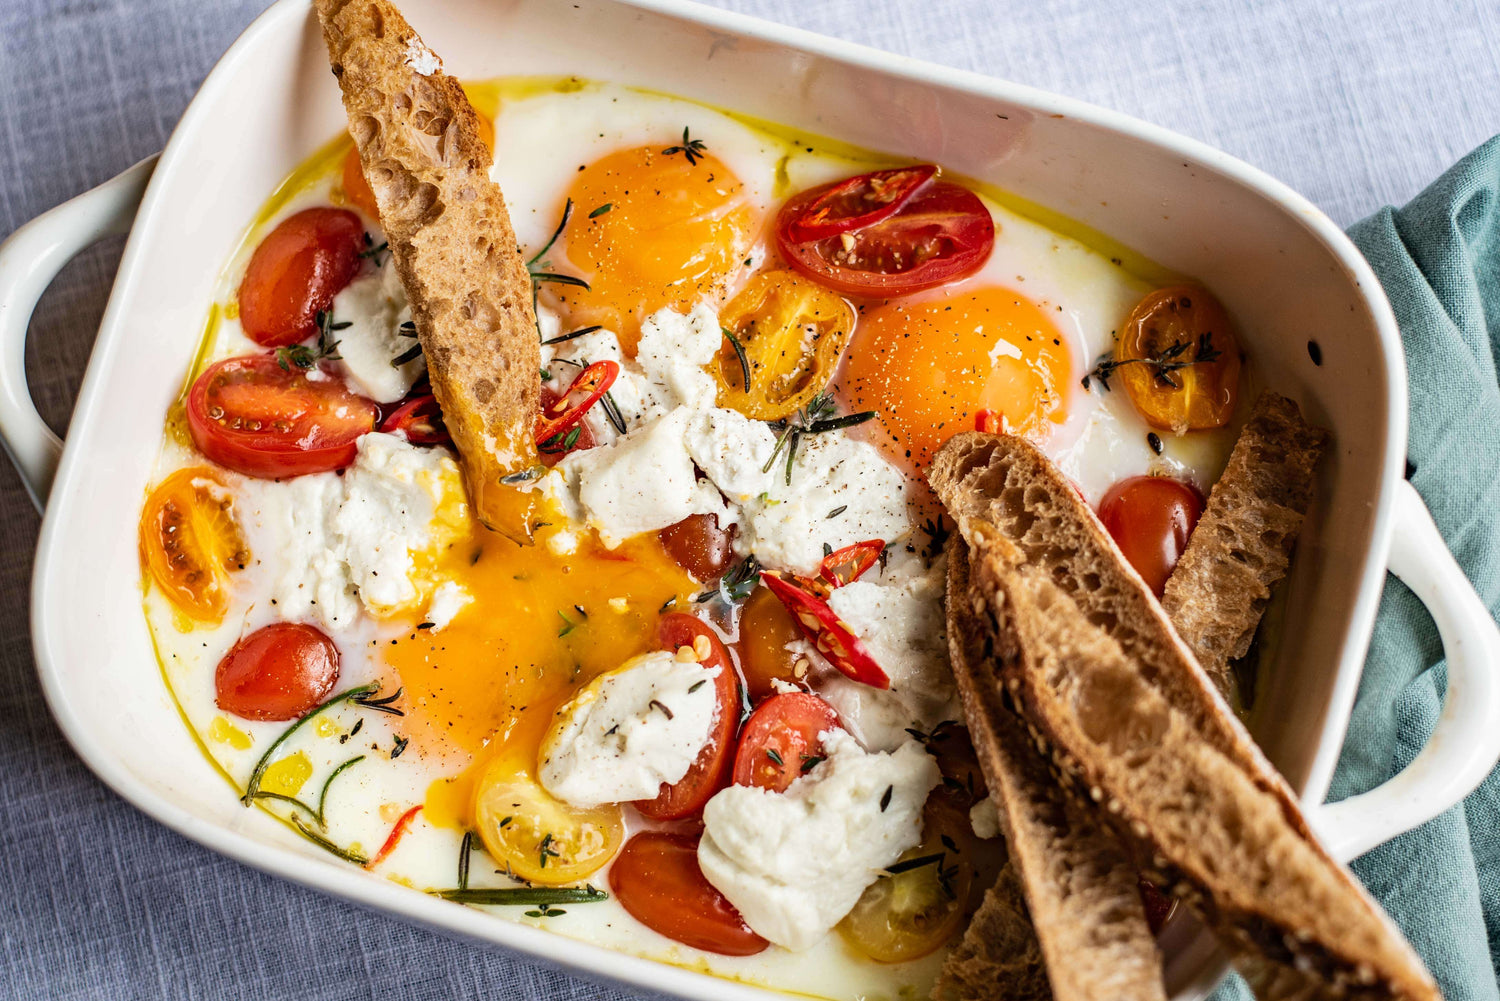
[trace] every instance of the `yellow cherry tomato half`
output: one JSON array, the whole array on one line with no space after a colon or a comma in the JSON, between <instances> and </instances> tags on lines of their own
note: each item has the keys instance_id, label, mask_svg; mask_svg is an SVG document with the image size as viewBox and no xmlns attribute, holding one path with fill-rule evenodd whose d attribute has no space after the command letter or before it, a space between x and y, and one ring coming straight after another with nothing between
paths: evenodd
<instances>
[{"instance_id":1,"label":"yellow cherry tomato half","mask_svg":"<svg viewBox=\"0 0 1500 1001\"><path fill-rule=\"evenodd\" d=\"M1116 344L1115 368L1135 407L1152 427L1180 434L1187 431L1221 427L1229 421L1235 409L1241 363L1240 347L1226 310L1207 290L1193 286L1175 286L1150 292L1132 311Z\"/></svg>"},{"instance_id":2,"label":"yellow cherry tomato half","mask_svg":"<svg viewBox=\"0 0 1500 1001\"><path fill-rule=\"evenodd\" d=\"M719 388L718 405L734 409L753 419L776 420L788 417L811 400L830 381L849 340L856 320L853 308L839 295L792 271L781 270L757 274L727 305L719 318L726 334L713 370ZM748 368L749 386L744 378Z\"/></svg>"},{"instance_id":3,"label":"yellow cherry tomato half","mask_svg":"<svg viewBox=\"0 0 1500 1001\"><path fill-rule=\"evenodd\" d=\"M178 470L167 477L149 495L140 519L139 538L142 563L156 584L179 610L194 620L217 625L228 608L229 576L245 566L250 557L233 510L233 494L213 470L199 465Z\"/></svg>"},{"instance_id":4,"label":"yellow cherry tomato half","mask_svg":"<svg viewBox=\"0 0 1500 1001\"><path fill-rule=\"evenodd\" d=\"M498 761L483 776L476 789L473 814L477 833L490 856L520 879L543 885L564 885L581 881L603 867L617 852L625 838L621 808L613 803L590 809L578 809L550 795L532 776L515 768L514 762Z\"/></svg>"}]
</instances>

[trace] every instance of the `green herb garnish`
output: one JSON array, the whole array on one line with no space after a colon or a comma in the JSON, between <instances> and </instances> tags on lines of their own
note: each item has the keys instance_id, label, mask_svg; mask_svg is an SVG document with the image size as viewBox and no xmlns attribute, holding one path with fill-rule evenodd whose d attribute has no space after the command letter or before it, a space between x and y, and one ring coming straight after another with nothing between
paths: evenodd
<instances>
[{"instance_id":1,"label":"green herb garnish","mask_svg":"<svg viewBox=\"0 0 1500 1001\"><path fill-rule=\"evenodd\" d=\"M1175 372L1194 364L1211 362L1220 358L1221 352L1212 344L1212 332L1204 331L1195 341L1177 340L1155 355L1142 358L1115 359L1108 354L1101 356L1093 369L1081 379L1081 386L1089 391L1092 380L1097 380L1103 390L1110 391L1109 380L1119 368L1133 364L1147 365L1158 382L1172 388L1182 388Z\"/></svg>"},{"instance_id":2,"label":"green herb garnish","mask_svg":"<svg viewBox=\"0 0 1500 1001\"><path fill-rule=\"evenodd\" d=\"M671 156L680 153L684 155L690 166L695 165L697 161L705 155L706 145L702 140L689 138L689 130L686 126L683 131L682 144L672 146L662 150L663 155Z\"/></svg>"},{"instance_id":3,"label":"green herb garnish","mask_svg":"<svg viewBox=\"0 0 1500 1001\"><path fill-rule=\"evenodd\" d=\"M353 322L347 321L335 323L330 310L316 312L316 322L318 329L318 340L315 346L295 345L278 348L274 356L283 371L290 371L294 368L305 371L310 369L323 360L340 360L337 349L339 341L333 338L333 332L349 328Z\"/></svg>"},{"instance_id":4,"label":"green herb garnish","mask_svg":"<svg viewBox=\"0 0 1500 1001\"><path fill-rule=\"evenodd\" d=\"M790 485L795 456L802 436L844 429L858 425L875 417L876 411L866 411L843 416L837 416L837 406L830 392L824 391L818 394L791 418L781 422L781 430L772 453L762 469L762 473L769 473L783 449L787 449L785 472L785 484Z\"/></svg>"}]
</instances>

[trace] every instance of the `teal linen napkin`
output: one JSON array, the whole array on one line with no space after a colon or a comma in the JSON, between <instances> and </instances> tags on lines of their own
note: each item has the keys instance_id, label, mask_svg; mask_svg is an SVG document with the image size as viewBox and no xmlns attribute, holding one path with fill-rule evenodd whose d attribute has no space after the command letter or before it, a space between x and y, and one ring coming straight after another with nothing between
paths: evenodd
<instances>
[{"instance_id":1,"label":"teal linen napkin","mask_svg":"<svg viewBox=\"0 0 1500 1001\"><path fill-rule=\"evenodd\" d=\"M1500 326L1500 136L1470 153L1402 209L1385 208L1348 231L1372 266L1390 300L1403 336L1410 391L1408 478L1424 498L1446 542L1493 615L1500 607ZM1428 965L1448 1001L1500 1001L1500 773L1496 771L1458 807L1354 861L1352 869L1397 922ZM1397 580L1388 577L1351 723L1328 799L1335 801L1363 792L1394 775L1418 754L1439 718L1447 671L1434 625L1418 600ZM1242 981L1232 977L1216 992L1212 1001L1236 1001L1250 997Z\"/></svg>"}]
</instances>

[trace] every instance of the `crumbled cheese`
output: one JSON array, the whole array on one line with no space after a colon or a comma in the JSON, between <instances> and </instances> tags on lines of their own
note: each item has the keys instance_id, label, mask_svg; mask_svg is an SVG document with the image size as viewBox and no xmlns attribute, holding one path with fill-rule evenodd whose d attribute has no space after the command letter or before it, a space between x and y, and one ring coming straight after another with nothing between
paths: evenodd
<instances>
[{"instance_id":1,"label":"crumbled cheese","mask_svg":"<svg viewBox=\"0 0 1500 1001\"><path fill-rule=\"evenodd\" d=\"M351 325L336 332L339 369L354 390L378 402L387 403L402 399L425 370L425 362L421 355L397 367L391 363L418 343L413 337L403 335L401 324L411 321L411 312L404 289L394 266L388 262L383 266L358 277L335 296L331 308L334 321Z\"/></svg>"},{"instance_id":2,"label":"crumbled cheese","mask_svg":"<svg viewBox=\"0 0 1500 1001\"><path fill-rule=\"evenodd\" d=\"M417 448L390 434L370 433L359 438L357 460L341 475L332 472L303 476L284 482L265 481L259 485L259 524L271 536L270 548L282 555L283 571L273 584L273 597L280 615L287 620L314 620L333 630L352 624L362 607L380 616L414 605L419 596L412 554L434 544L436 508L448 497L463 495L458 465L444 449Z\"/></svg>"},{"instance_id":3,"label":"crumbled cheese","mask_svg":"<svg viewBox=\"0 0 1500 1001\"><path fill-rule=\"evenodd\" d=\"M542 785L554 796L580 808L656 797L662 784L681 781L707 741L718 709L715 679L722 668L705 668L695 660L682 661L672 651L658 651L637 657L588 685L558 711L558 720L543 747L538 776Z\"/></svg>"},{"instance_id":4,"label":"crumbled cheese","mask_svg":"<svg viewBox=\"0 0 1500 1001\"><path fill-rule=\"evenodd\" d=\"M986 796L971 807L969 814L970 822L974 835L981 840L998 838L1001 834L997 806L992 796Z\"/></svg>"},{"instance_id":5,"label":"crumbled cheese","mask_svg":"<svg viewBox=\"0 0 1500 1001\"><path fill-rule=\"evenodd\" d=\"M429 602L425 620L429 623L431 631L437 632L449 625L458 614L474 600L473 596L454 581L444 581L435 588Z\"/></svg>"},{"instance_id":6,"label":"crumbled cheese","mask_svg":"<svg viewBox=\"0 0 1500 1001\"><path fill-rule=\"evenodd\" d=\"M443 66L442 60L419 40L414 37L407 41L403 60L405 65L420 75L429 76L441 70Z\"/></svg>"},{"instance_id":7,"label":"crumbled cheese","mask_svg":"<svg viewBox=\"0 0 1500 1001\"><path fill-rule=\"evenodd\" d=\"M847 732L835 731L820 735L826 759L780 794L749 786L730 786L714 796L704 809L705 829L697 853L704 876L736 907L749 926L761 936L790 950L806 949L823 937L855 904L866 887L905 851L920 842L923 803L941 778L933 758L912 740L892 754L865 752Z\"/></svg>"}]
</instances>

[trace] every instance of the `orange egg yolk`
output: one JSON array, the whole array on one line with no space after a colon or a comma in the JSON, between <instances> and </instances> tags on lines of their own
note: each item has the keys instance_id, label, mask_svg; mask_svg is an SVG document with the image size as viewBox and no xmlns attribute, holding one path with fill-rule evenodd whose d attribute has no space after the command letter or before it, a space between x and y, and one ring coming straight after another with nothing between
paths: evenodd
<instances>
[{"instance_id":1,"label":"orange egg yolk","mask_svg":"<svg viewBox=\"0 0 1500 1001\"><path fill-rule=\"evenodd\" d=\"M657 648L656 631L660 610L670 598L689 606L697 585L670 557L654 534L631 540L611 552L591 537L580 538L576 553L558 556L540 539L537 545L521 547L497 534L477 528L470 538L453 546L436 564L439 577L453 580L475 599L441 631L413 627L392 641L386 640L380 653L405 691L406 725L417 748L462 772L434 783L428 794L428 820L457 826L467 821L473 780L493 761L504 758L518 773L533 769L541 740L557 708L589 680L637 654Z\"/></svg>"},{"instance_id":2,"label":"orange egg yolk","mask_svg":"<svg viewBox=\"0 0 1500 1001\"><path fill-rule=\"evenodd\" d=\"M591 284L589 289L556 285L547 286L551 297L575 326L599 324L617 333L625 353L634 355L641 320L665 306L686 310L705 297L718 297L732 273L741 267L752 242L753 210L740 180L711 153L697 154L692 164L683 153L665 155L660 146L640 147L612 152L578 172L568 192L575 212L564 234L567 262Z\"/></svg>"},{"instance_id":3,"label":"orange egg yolk","mask_svg":"<svg viewBox=\"0 0 1500 1001\"><path fill-rule=\"evenodd\" d=\"M882 428L876 441L896 462L919 470L927 468L934 453L954 434L974 428L975 414L986 409L1002 415L1010 431L1032 434L1066 419L1065 392L1073 366L1068 343L1045 309L1016 292L998 287L986 287L923 301L886 303L867 312L856 329L843 385L856 410L877 410Z\"/></svg>"}]
</instances>

